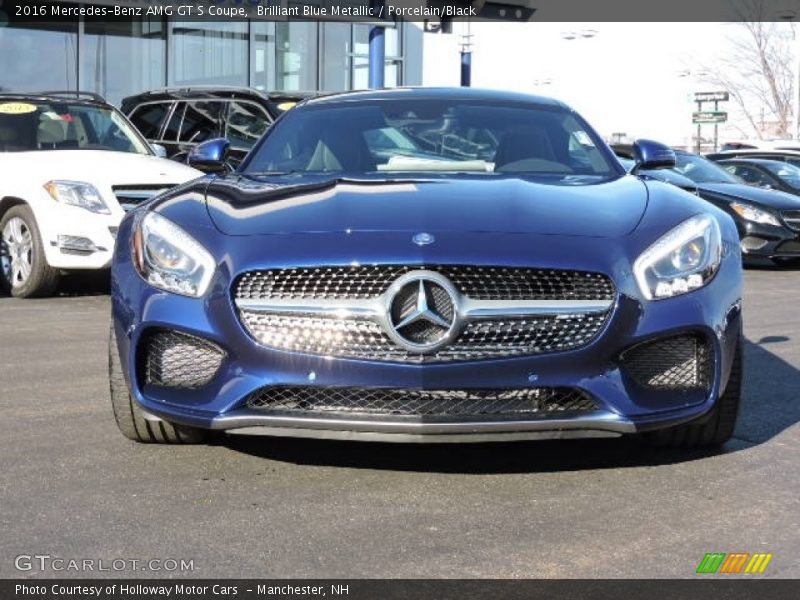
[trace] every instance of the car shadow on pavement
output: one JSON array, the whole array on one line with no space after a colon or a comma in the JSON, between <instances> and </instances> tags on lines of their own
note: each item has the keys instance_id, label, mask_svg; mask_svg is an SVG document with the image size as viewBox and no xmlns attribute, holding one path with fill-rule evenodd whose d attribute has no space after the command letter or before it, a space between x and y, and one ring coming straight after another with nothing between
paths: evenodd
<instances>
[{"instance_id":1,"label":"car shadow on pavement","mask_svg":"<svg viewBox=\"0 0 800 600\"><path fill-rule=\"evenodd\" d=\"M98 271L72 272L64 275L60 278L58 286L54 294L55 297L72 297L108 295L110 291L110 271L106 270ZM0 285L0 299L11 296Z\"/></svg>"},{"instance_id":2,"label":"car shadow on pavement","mask_svg":"<svg viewBox=\"0 0 800 600\"><path fill-rule=\"evenodd\" d=\"M769 345L790 344L791 340L785 336L769 336L754 342L745 339L745 393L734 438L721 449L703 450L668 449L651 447L635 438L463 444L402 444L237 436L221 437L219 443L236 451L272 460L305 465L404 471L477 474L502 473L549 472L663 465L702 459L721 454L741 451L766 442L800 420L800 402L796 401L795 390L800 389L800 370L769 351Z\"/></svg>"},{"instance_id":3,"label":"car shadow on pavement","mask_svg":"<svg viewBox=\"0 0 800 600\"><path fill-rule=\"evenodd\" d=\"M56 295L62 297L95 296L108 295L110 291L110 270L102 270L99 271L73 272L63 276L60 280Z\"/></svg>"}]
</instances>

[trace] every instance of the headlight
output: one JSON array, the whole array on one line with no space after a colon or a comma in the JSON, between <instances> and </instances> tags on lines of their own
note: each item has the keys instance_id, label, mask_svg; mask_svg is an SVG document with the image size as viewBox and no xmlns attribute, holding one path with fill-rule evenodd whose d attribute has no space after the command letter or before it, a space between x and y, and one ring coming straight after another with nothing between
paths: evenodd
<instances>
[{"instance_id":1,"label":"headlight","mask_svg":"<svg viewBox=\"0 0 800 600\"><path fill-rule=\"evenodd\" d=\"M701 215L690 218L671 230L642 253L634 262L633 271L640 289L646 299L662 299L682 294L704 286L709 282L716 272L721 262L721 234L716 219L708 215Z\"/></svg>"},{"instance_id":2,"label":"headlight","mask_svg":"<svg viewBox=\"0 0 800 600\"><path fill-rule=\"evenodd\" d=\"M140 221L134 232L133 241L134 262L139 273L148 283L160 289L182 295L197 297L204 295L208 288L215 269L215 261L208 251L178 226L155 212L148 212Z\"/></svg>"},{"instance_id":3,"label":"headlight","mask_svg":"<svg viewBox=\"0 0 800 600\"><path fill-rule=\"evenodd\" d=\"M744 219L752 222L777 226L781 226L780 222L775 216L768 212L751 205L737 202L732 202L731 207L736 213Z\"/></svg>"},{"instance_id":4,"label":"headlight","mask_svg":"<svg viewBox=\"0 0 800 600\"><path fill-rule=\"evenodd\" d=\"M66 181L50 181L44 185L44 188L53 199L59 202L80 207L95 213L104 214L110 214L110 211L97 189L93 185L84 182Z\"/></svg>"}]
</instances>

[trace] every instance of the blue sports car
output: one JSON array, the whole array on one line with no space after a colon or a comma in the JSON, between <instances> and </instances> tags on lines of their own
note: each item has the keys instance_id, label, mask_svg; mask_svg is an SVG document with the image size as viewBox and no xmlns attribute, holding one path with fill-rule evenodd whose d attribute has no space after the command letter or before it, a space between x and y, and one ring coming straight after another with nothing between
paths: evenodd
<instances>
[{"instance_id":1,"label":"blue sports car","mask_svg":"<svg viewBox=\"0 0 800 600\"><path fill-rule=\"evenodd\" d=\"M742 365L741 318L742 275L736 226L729 215L677 187L629 174L583 118L562 103L543 97L466 89L402 89L345 93L309 99L279 118L235 172L225 171L227 142L215 139L197 147L188 160L209 175L169 191L127 215L120 227L113 265L113 314L109 350L111 401L122 434L141 442L198 442L212 430L231 433L395 441L480 441L639 435L655 443L680 446L719 445L731 437L740 402ZM638 170L674 166L674 152L644 139L635 145Z\"/></svg>"}]
</instances>

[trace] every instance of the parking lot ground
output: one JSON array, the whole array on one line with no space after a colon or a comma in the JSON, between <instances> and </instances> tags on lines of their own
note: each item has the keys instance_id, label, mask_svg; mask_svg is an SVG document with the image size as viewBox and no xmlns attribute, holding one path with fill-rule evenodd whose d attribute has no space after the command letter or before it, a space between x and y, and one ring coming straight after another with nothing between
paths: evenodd
<instances>
[{"instance_id":1,"label":"parking lot ground","mask_svg":"<svg viewBox=\"0 0 800 600\"><path fill-rule=\"evenodd\" d=\"M15 571L14 557L27 554L46 554L68 559L181 559L193 561L194 570L179 575L206 577L691 577L706 552L773 552L766 576L800 577L800 343L800 271L775 269L746 271L746 394L735 437L721 453L687 453L650 449L628 439L472 445L389 445L264 438L224 439L194 448L136 445L117 433L108 403L106 369L109 300L101 288L91 294L30 301L0 298L0 466L0 577L93 576L89 573ZM128 571L93 574L134 577L165 576L163 571Z\"/></svg>"}]
</instances>

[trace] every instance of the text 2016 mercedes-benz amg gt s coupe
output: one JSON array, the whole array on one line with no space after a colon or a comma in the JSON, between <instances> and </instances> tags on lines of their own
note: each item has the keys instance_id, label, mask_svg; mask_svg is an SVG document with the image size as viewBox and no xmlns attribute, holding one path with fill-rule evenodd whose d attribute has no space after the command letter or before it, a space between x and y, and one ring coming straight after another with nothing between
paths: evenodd
<instances>
[{"instance_id":1,"label":"text 2016 mercedes-benz amg gt s coupe","mask_svg":"<svg viewBox=\"0 0 800 600\"><path fill-rule=\"evenodd\" d=\"M714 445L731 437L741 392L741 265L736 227L727 214L676 187L628 174L581 116L559 102L543 98L466 89L399 89L330 95L306 101L279 119L234 173L224 173L226 141L215 139L196 148L189 162L214 174L170 191L127 215L121 226L113 264L113 321L110 344L111 395L117 422L126 437L146 442L194 442L210 430L271 435L403 441L472 441L611 436L641 433L655 442L674 445ZM643 140L636 147L641 169L675 164L671 149Z\"/></svg>"}]
</instances>

